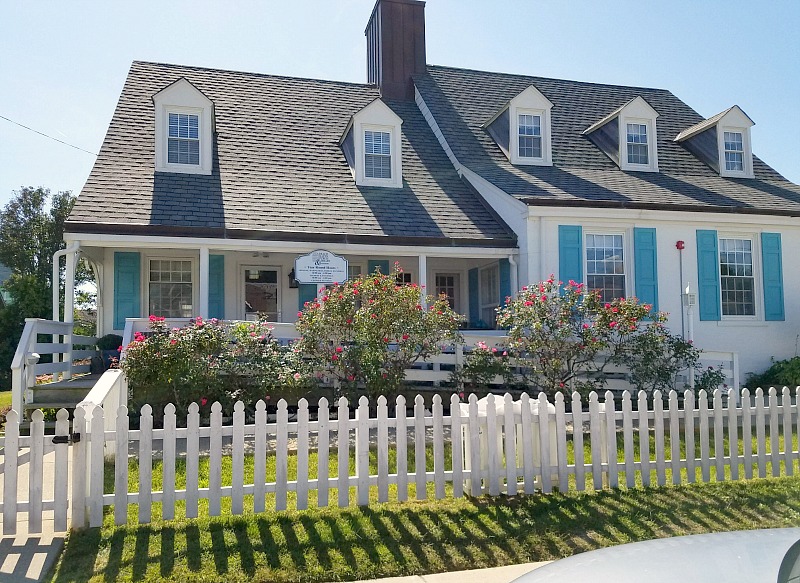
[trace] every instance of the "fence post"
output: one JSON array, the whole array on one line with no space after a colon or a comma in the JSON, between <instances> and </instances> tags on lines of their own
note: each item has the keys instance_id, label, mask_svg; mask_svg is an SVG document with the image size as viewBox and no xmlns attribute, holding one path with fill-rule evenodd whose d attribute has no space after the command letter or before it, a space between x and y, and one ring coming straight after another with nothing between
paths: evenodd
<instances>
[{"instance_id":1,"label":"fence post","mask_svg":"<svg viewBox=\"0 0 800 583\"><path fill-rule=\"evenodd\" d=\"M4 486L3 523L3 535L16 535L17 514L18 464L19 430L19 416L16 410L12 409L6 414L6 422L4 448L4 470L3 474Z\"/></svg>"},{"instance_id":2,"label":"fence post","mask_svg":"<svg viewBox=\"0 0 800 583\"><path fill-rule=\"evenodd\" d=\"M357 487L357 502L359 506L369 505L369 399L365 396L361 396L359 400L358 407L356 411L356 465Z\"/></svg>"},{"instance_id":3,"label":"fence post","mask_svg":"<svg viewBox=\"0 0 800 583\"><path fill-rule=\"evenodd\" d=\"M77 529L81 529L87 526L86 516L87 458L87 450L88 436L85 416L86 412L84 407L79 406L75 409L73 423L73 433L81 436L80 440L73 443L72 470L72 512L71 527Z\"/></svg>"}]
</instances>

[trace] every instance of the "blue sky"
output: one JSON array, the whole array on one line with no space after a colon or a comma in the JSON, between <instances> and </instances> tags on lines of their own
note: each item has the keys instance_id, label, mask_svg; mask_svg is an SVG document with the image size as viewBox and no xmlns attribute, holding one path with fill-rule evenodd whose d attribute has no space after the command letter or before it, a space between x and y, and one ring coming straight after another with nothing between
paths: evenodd
<instances>
[{"instance_id":1,"label":"blue sky","mask_svg":"<svg viewBox=\"0 0 800 583\"><path fill-rule=\"evenodd\" d=\"M763 3L732 0L612 1L519 0L429 0L426 9L428 63L606 83L667 88L706 117L738 103L757 124L752 130L754 152L790 180L800 183L800 152L796 135L800 124L800 49L796 35L800 27L800 1L779 0ZM365 81L365 25L375 0L205 1L122 1L16 2L0 2L0 115L88 150L98 152L132 60L146 60L277 74L361 82ZM39 136L0 119L0 204L5 204L14 190L25 184L79 192L93 164L93 156Z\"/></svg>"}]
</instances>

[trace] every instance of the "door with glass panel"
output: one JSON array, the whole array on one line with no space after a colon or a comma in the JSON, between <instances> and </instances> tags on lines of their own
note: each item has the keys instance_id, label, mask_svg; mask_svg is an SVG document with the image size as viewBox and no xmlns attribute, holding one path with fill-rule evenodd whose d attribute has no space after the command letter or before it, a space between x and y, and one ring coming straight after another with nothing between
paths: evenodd
<instances>
[{"instance_id":1,"label":"door with glass panel","mask_svg":"<svg viewBox=\"0 0 800 583\"><path fill-rule=\"evenodd\" d=\"M269 321L275 322L280 321L279 280L279 270L275 268L252 266L246 266L242 268L244 316L244 320L255 320L261 318L265 318Z\"/></svg>"}]
</instances>

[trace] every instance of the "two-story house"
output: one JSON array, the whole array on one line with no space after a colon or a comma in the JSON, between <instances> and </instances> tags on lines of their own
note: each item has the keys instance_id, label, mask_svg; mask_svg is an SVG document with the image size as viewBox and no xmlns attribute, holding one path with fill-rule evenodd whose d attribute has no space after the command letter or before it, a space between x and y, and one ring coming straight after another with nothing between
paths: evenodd
<instances>
[{"instance_id":1,"label":"two-story house","mask_svg":"<svg viewBox=\"0 0 800 583\"><path fill-rule=\"evenodd\" d=\"M673 330L692 333L700 347L739 353L743 372L763 369L772 357L793 356L800 327L800 272L792 268L792 250L800 248L800 190L755 156L750 132L754 123L738 105L706 120L668 90L615 86L427 65L425 50L424 1L378 0L366 26L368 83L357 84L141 62L132 65L95 166L66 224L69 266L78 254L90 262L98 275L99 332L121 331L127 318L153 315L244 319L259 311L280 322L293 322L300 307L317 293L317 285L296 283L295 258L321 248L346 258L351 276L402 263L406 278L448 298L473 326L493 327L495 308L520 286L549 277L582 281L608 298L634 295L670 313ZM687 284L697 299L694 307L683 306Z\"/></svg>"}]
</instances>

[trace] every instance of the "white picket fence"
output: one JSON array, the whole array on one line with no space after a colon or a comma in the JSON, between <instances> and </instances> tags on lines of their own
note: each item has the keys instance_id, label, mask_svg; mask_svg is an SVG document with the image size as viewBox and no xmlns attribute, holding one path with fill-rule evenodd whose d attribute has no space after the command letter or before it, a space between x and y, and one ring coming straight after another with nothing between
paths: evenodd
<instances>
[{"instance_id":1,"label":"white picket fence","mask_svg":"<svg viewBox=\"0 0 800 583\"><path fill-rule=\"evenodd\" d=\"M395 415L390 416L387 400L379 397L372 417L368 400L362 396L354 413L344 397L332 408L324 397L319 401L316 420L304 398L292 422L286 402L280 400L273 423L263 402L259 402L249 424L243 403L235 404L231 424L224 424L221 405L212 405L209 425L202 424L198 405L189 406L186 427L178 427L175 406L167 405L162 428L154 429L151 406L142 407L139 429L130 429L127 407L116 410L116 431L106 431L103 407L77 408L73 422L72 444L51 445L52 436L45 437L41 412L34 413L30 437L19 437L12 422L0 444L4 452L2 513L4 534L14 534L20 513L26 513L33 532L41 525L43 511L54 510L56 530L65 530L68 504L73 527L100 526L105 507L112 506L116 524L127 523L129 505L137 505L138 523L150 523L154 504L159 503L164 520L177 516L198 517L206 499L208 516L221 515L223 499L229 498L230 513L243 514L246 504L256 512L286 509L291 505L302 511L315 501L317 506L364 504L429 497L428 485L434 498L491 495L594 489L624 486L747 479L793 473L799 454L796 447L799 387L796 391L742 392L739 406L734 391L716 391L710 401L704 393L684 392L682 407L677 392L671 391L665 403L658 391L651 400L642 392L634 400L625 392L619 410L610 391L602 403L593 392L586 403L575 393L568 413L562 394L551 403L545 398L488 397L480 402L472 395L466 404L453 394L447 416L440 396L434 396L430 412L419 395L409 416L403 396L397 398ZM54 499L42 500L42 455L55 450ZM29 500L17 500L17 469L23 455L29 455ZM65 441L70 435L65 411L58 412L57 441ZM138 487L129 488L129 463L138 464ZM223 485L223 457L231 458L230 482ZM252 455L252 483L245 483L246 457ZM177 479L176 459L185 459L185 479ZM161 489L153 489L154 468L161 468ZM108 492L103 479L113 471L113 490ZM199 471L208 456L207 486ZM332 451L337 455L336 471L328 470ZM316 472L310 471L311 453L316 453ZM116 444L116 457L108 458L109 444ZM68 465L67 448L72 447L72 465ZM369 463L371 449L378 463ZM68 501L66 483L73 485Z\"/></svg>"}]
</instances>

